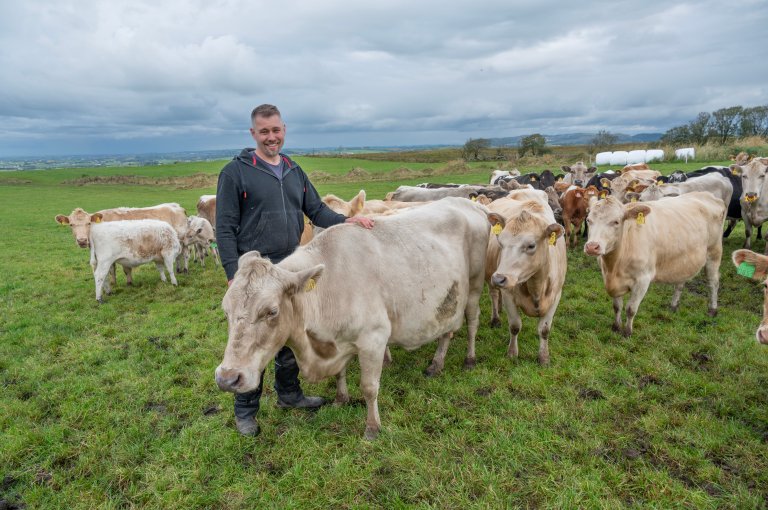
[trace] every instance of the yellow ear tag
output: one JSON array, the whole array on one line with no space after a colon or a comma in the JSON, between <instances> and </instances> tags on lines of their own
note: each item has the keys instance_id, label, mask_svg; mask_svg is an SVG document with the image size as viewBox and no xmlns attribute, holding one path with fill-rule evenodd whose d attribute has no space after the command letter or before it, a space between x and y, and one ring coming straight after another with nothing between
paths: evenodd
<instances>
[{"instance_id":1,"label":"yellow ear tag","mask_svg":"<svg viewBox=\"0 0 768 510\"><path fill-rule=\"evenodd\" d=\"M314 278L310 278L307 283L305 287L305 291L308 292L312 290L316 287L316 282Z\"/></svg>"},{"instance_id":2,"label":"yellow ear tag","mask_svg":"<svg viewBox=\"0 0 768 510\"><path fill-rule=\"evenodd\" d=\"M602 199L606 198L607 194L607 193L603 191L599 194L599 198Z\"/></svg>"},{"instance_id":3,"label":"yellow ear tag","mask_svg":"<svg viewBox=\"0 0 768 510\"><path fill-rule=\"evenodd\" d=\"M637 214L636 221L638 225L643 225L645 222L644 214L641 212Z\"/></svg>"},{"instance_id":4,"label":"yellow ear tag","mask_svg":"<svg viewBox=\"0 0 768 510\"><path fill-rule=\"evenodd\" d=\"M472 196L471 199L471 201L475 202L477 201L477 197L476 196Z\"/></svg>"},{"instance_id":5,"label":"yellow ear tag","mask_svg":"<svg viewBox=\"0 0 768 510\"><path fill-rule=\"evenodd\" d=\"M97 223L101 223L102 219L100 218L98 218L93 222Z\"/></svg>"},{"instance_id":6,"label":"yellow ear tag","mask_svg":"<svg viewBox=\"0 0 768 510\"><path fill-rule=\"evenodd\" d=\"M663 181L659 180L655 182L657 183L655 184L659 185L663 185L664 183Z\"/></svg>"},{"instance_id":7,"label":"yellow ear tag","mask_svg":"<svg viewBox=\"0 0 768 510\"><path fill-rule=\"evenodd\" d=\"M637 202L637 198L636 197L632 197L634 198L631 198L631 202Z\"/></svg>"},{"instance_id":8,"label":"yellow ear tag","mask_svg":"<svg viewBox=\"0 0 768 510\"><path fill-rule=\"evenodd\" d=\"M492 232L496 235L498 236L502 231L503 229L500 223L496 223L492 228Z\"/></svg>"},{"instance_id":9,"label":"yellow ear tag","mask_svg":"<svg viewBox=\"0 0 768 510\"><path fill-rule=\"evenodd\" d=\"M557 237L557 233L556 232L552 232L549 239L549 244L551 245L555 245Z\"/></svg>"},{"instance_id":10,"label":"yellow ear tag","mask_svg":"<svg viewBox=\"0 0 768 510\"><path fill-rule=\"evenodd\" d=\"M731 171L732 175L737 176L741 175L738 169L732 169Z\"/></svg>"}]
</instances>

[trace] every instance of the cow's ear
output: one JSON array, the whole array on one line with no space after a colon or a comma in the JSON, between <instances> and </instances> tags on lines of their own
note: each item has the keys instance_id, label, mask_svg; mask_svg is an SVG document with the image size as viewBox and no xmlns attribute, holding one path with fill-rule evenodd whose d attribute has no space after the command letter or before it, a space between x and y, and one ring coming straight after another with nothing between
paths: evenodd
<instances>
[{"instance_id":1,"label":"cow's ear","mask_svg":"<svg viewBox=\"0 0 768 510\"><path fill-rule=\"evenodd\" d=\"M600 183L603 188L610 189L612 183L610 179L604 177L600 179Z\"/></svg>"},{"instance_id":2,"label":"cow's ear","mask_svg":"<svg viewBox=\"0 0 768 510\"><path fill-rule=\"evenodd\" d=\"M285 292L290 296L291 296L299 292L309 292L314 290L315 286L325 267L322 263L316 266L294 273L293 278L291 278L284 288Z\"/></svg>"},{"instance_id":3,"label":"cow's ear","mask_svg":"<svg viewBox=\"0 0 768 510\"><path fill-rule=\"evenodd\" d=\"M69 218L66 216L59 214L60 215L56 215L55 220L60 224L65 225L69 225L70 223Z\"/></svg>"},{"instance_id":4,"label":"cow's ear","mask_svg":"<svg viewBox=\"0 0 768 510\"><path fill-rule=\"evenodd\" d=\"M554 245L557 238L561 237L564 233L564 227L556 223L552 223L545 229L544 234L544 239L549 239L549 244Z\"/></svg>"},{"instance_id":5,"label":"cow's ear","mask_svg":"<svg viewBox=\"0 0 768 510\"><path fill-rule=\"evenodd\" d=\"M491 212L487 214L487 217L491 225L494 226L498 224L499 224L503 229L505 225L505 221L504 218L500 214L492 212Z\"/></svg>"},{"instance_id":6,"label":"cow's ear","mask_svg":"<svg viewBox=\"0 0 768 510\"><path fill-rule=\"evenodd\" d=\"M587 173L593 173L597 171L597 167L593 166L587 169Z\"/></svg>"},{"instance_id":7,"label":"cow's ear","mask_svg":"<svg viewBox=\"0 0 768 510\"><path fill-rule=\"evenodd\" d=\"M102 222L103 216L101 213L95 213L91 215L90 219L92 223L98 223Z\"/></svg>"},{"instance_id":8,"label":"cow's ear","mask_svg":"<svg viewBox=\"0 0 768 510\"><path fill-rule=\"evenodd\" d=\"M732 175L737 176L741 176L742 174L742 170L740 166L735 164L733 164L729 167L732 174Z\"/></svg>"},{"instance_id":9,"label":"cow's ear","mask_svg":"<svg viewBox=\"0 0 768 510\"><path fill-rule=\"evenodd\" d=\"M356 215L361 214L365 206L366 197L366 193L364 190L360 190L358 194L350 201L350 211L349 216L351 217Z\"/></svg>"},{"instance_id":10,"label":"cow's ear","mask_svg":"<svg viewBox=\"0 0 768 510\"><path fill-rule=\"evenodd\" d=\"M644 223L644 218L648 216L651 212L651 208L647 205L640 203L636 202L634 203L626 204L625 209L624 220L636 220L640 224Z\"/></svg>"},{"instance_id":11,"label":"cow's ear","mask_svg":"<svg viewBox=\"0 0 768 510\"><path fill-rule=\"evenodd\" d=\"M640 194L636 192L628 192L625 194L625 198L626 202L630 203L634 203L639 201Z\"/></svg>"},{"instance_id":12,"label":"cow's ear","mask_svg":"<svg viewBox=\"0 0 768 510\"><path fill-rule=\"evenodd\" d=\"M560 167L564 172L569 173L573 172L572 171L571 167L569 166L564 165Z\"/></svg>"},{"instance_id":13,"label":"cow's ear","mask_svg":"<svg viewBox=\"0 0 768 510\"><path fill-rule=\"evenodd\" d=\"M743 263L745 263L754 267L754 272L750 277L753 279L761 281L766 279L768 272L768 257L745 249L734 250L732 254L732 261L738 269Z\"/></svg>"}]
</instances>

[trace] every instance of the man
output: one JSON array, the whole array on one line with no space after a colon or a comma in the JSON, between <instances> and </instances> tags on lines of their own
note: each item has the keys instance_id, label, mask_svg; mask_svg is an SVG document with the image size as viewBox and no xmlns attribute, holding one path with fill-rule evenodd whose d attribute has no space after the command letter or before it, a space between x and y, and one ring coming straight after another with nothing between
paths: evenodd
<instances>
[{"instance_id":1,"label":"man","mask_svg":"<svg viewBox=\"0 0 768 510\"><path fill-rule=\"evenodd\" d=\"M368 229L373 228L373 220L363 217L348 218L332 211L321 200L316 190L300 166L280 152L285 140L286 127L277 108L273 105L263 104L252 110L250 132L256 143L256 149L246 148L223 168L219 176L216 197L216 235L219 252L229 285L237 269L239 255L255 249L274 263L278 263L293 252L299 244L304 225L304 215L310 218L313 224L325 228L342 223L356 223ZM324 398L304 396L298 378L299 369L292 351L284 346L275 357L275 389L278 396L277 405L282 408L294 408L314 409L324 404ZM264 373L259 387L251 393L235 394L234 405L237 430L243 435L256 436L260 429L255 419L262 390Z\"/></svg>"}]
</instances>

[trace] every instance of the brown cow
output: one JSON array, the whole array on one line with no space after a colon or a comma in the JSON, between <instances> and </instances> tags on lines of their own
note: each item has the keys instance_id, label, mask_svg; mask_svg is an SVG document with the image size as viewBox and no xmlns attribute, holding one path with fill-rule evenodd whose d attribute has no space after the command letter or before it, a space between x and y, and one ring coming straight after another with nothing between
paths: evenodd
<instances>
[{"instance_id":1,"label":"brown cow","mask_svg":"<svg viewBox=\"0 0 768 510\"><path fill-rule=\"evenodd\" d=\"M216 195L201 195L196 205L198 216L207 220L215 230L216 220Z\"/></svg>"},{"instance_id":2,"label":"brown cow","mask_svg":"<svg viewBox=\"0 0 768 510\"><path fill-rule=\"evenodd\" d=\"M565 243L566 247L576 248L578 241L578 237L581 230L582 224L586 218L589 204L589 199L586 189L579 187L573 187L565 192L562 196L561 200L563 224L565 228ZM597 189L593 185L594 192L592 196L597 196Z\"/></svg>"}]
</instances>

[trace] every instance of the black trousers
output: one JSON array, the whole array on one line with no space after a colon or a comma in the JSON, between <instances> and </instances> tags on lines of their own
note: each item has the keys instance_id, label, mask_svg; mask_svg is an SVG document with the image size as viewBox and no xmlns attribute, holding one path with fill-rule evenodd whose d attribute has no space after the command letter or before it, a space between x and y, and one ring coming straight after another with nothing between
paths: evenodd
<instances>
[{"instance_id":1,"label":"black trousers","mask_svg":"<svg viewBox=\"0 0 768 510\"><path fill-rule=\"evenodd\" d=\"M281 400L288 402L296 401L302 397L302 392L298 378L299 370L294 354L288 347L284 346L275 357L275 381L274 388ZM239 418L245 418L253 416L257 413L260 407L260 399L263 389L264 371L262 371L258 388L248 393L235 393L234 400L234 408L235 416Z\"/></svg>"}]
</instances>

